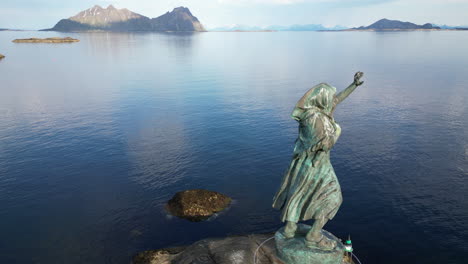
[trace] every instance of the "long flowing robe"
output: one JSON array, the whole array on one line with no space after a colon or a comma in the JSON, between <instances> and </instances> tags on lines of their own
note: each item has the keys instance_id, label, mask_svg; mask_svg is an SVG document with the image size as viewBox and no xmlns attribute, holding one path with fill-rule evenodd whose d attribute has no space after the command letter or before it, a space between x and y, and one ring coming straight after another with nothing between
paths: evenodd
<instances>
[{"instance_id":1,"label":"long flowing robe","mask_svg":"<svg viewBox=\"0 0 468 264\"><path fill-rule=\"evenodd\" d=\"M337 140L341 132L339 125L325 112L320 108L314 106L305 109L296 107L291 116L299 122L299 135L295 143L293 158L287 171L284 176L281 186L274 198L273 207L282 210L281 220L295 222L321 218L332 219L338 210L342 202L341 189L330 160L330 150Z\"/></svg>"}]
</instances>

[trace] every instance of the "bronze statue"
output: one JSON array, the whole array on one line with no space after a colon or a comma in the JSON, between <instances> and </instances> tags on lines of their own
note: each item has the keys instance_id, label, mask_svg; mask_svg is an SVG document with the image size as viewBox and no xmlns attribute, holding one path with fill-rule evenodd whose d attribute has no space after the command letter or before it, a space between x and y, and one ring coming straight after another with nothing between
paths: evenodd
<instances>
[{"instance_id":1,"label":"bronze statue","mask_svg":"<svg viewBox=\"0 0 468 264\"><path fill-rule=\"evenodd\" d=\"M273 207L282 210L281 220L286 223L283 234L285 238L294 238L298 222L314 219L314 224L305 237L305 246L330 250L336 247L336 241L330 239L323 235L321 231L325 224L335 216L342 202L341 188L330 160L330 151L341 134L341 128L334 120L333 113L337 105L350 95L358 87L364 83L359 79L363 76L363 72L356 72L353 83L343 91L336 95L336 88L324 83L318 85L310 89L297 103L292 114L292 118L299 122L299 135L296 141L291 163L282 181L281 186L274 198Z\"/></svg>"}]
</instances>

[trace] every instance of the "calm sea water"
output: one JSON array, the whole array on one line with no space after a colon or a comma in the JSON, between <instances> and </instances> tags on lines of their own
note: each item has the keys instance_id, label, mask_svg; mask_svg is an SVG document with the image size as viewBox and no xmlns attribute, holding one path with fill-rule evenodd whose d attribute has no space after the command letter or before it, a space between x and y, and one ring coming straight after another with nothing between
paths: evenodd
<instances>
[{"instance_id":1,"label":"calm sea water","mask_svg":"<svg viewBox=\"0 0 468 264\"><path fill-rule=\"evenodd\" d=\"M342 135L332 153L332 161L343 190L344 202L336 217L326 228L343 239L351 234L356 253L363 263L467 263L468 242L468 32L401 32L381 33L363 32L219 33L183 34L67 34L36 32L0 32L0 53L7 55L0 65L0 263L127 263L138 251L188 244L204 238L239 234L272 232L280 228L279 213L271 208L272 198L289 163L298 125L290 116L294 103L312 86L320 82L328 82L341 90L350 83L357 70L365 72L365 83L340 106L335 116L342 128ZM206 222L194 223L167 216L162 206L176 191L202 187L232 196L235 202L229 210ZM71 44L13 44L11 39L32 37L67 36L79 38L82 42Z\"/></svg>"}]
</instances>

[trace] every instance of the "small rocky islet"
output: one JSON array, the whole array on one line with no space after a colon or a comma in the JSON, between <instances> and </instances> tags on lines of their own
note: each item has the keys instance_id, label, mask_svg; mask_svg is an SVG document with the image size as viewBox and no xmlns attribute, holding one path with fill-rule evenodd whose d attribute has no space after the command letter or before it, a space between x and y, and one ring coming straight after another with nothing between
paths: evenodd
<instances>
[{"instance_id":1,"label":"small rocky islet","mask_svg":"<svg viewBox=\"0 0 468 264\"><path fill-rule=\"evenodd\" d=\"M4 58L5 58L5 56L1 54L0 55L0 60Z\"/></svg>"},{"instance_id":2,"label":"small rocky islet","mask_svg":"<svg viewBox=\"0 0 468 264\"><path fill-rule=\"evenodd\" d=\"M191 190L187 190L176 193L166 204L166 210L171 214L178 217L186 219L193 222L197 222L205 220L214 214L223 210L231 204L232 199L224 194L212 191L200 189L195 189Z\"/></svg>"},{"instance_id":3,"label":"small rocky islet","mask_svg":"<svg viewBox=\"0 0 468 264\"><path fill-rule=\"evenodd\" d=\"M80 40L69 37L61 38L57 37L54 37L50 38L34 38L20 39L16 39L11 42L18 43L68 43L79 42Z\"/></svg>"}]
</instances>

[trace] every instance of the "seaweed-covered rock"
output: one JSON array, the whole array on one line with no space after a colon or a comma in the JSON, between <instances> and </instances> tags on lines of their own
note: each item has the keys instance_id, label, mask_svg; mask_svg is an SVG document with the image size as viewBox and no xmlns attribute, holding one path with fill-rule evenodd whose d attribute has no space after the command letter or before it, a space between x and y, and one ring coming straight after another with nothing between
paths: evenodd
<instances>
[{"instance_id":1,"label":"seaweed-covered rock","mask_svg":"<svg viewBox=\"0 0 468 264\"><path fill-rule=\"evenodd\" d=\"M217 192L199 189L192 190L188 190L176 193L172 199L168 201L166 208L171 214L195 222L205 220L214 214L223 210L230 205L232 199L229 197Z\"/></svg>"}]
</instances>

